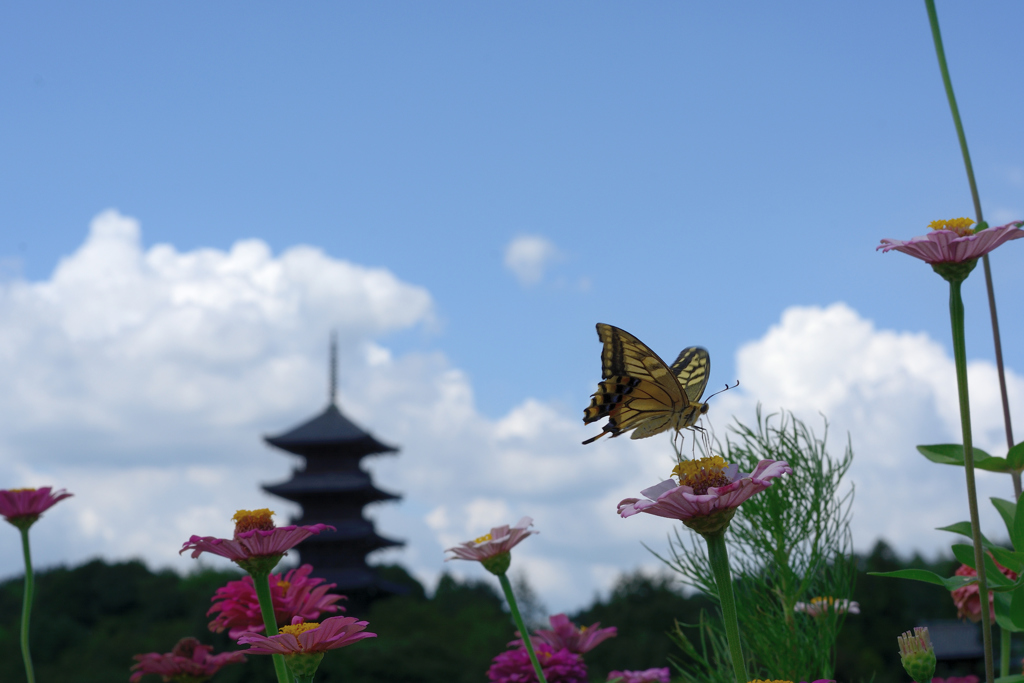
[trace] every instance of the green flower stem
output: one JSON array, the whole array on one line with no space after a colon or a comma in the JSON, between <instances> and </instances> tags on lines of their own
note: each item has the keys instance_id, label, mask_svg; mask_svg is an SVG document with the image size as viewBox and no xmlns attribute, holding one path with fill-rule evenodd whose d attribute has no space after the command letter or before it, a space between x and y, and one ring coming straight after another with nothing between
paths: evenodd
<instances>
[{"instance_id":1,"label":"green flower stem","mask_svg":"<svg viewBox=\"0 0 1024 683\"><path fill-rule=\"evenodd\" d=\"M1010 675L1011 632L1004 628L1000 628L1001 641L1000 664L1000 676L1005 677Z\"/></svg>"},{"instance_id":2,"label":"green flower stem","mask_svg":"<svg viewBox=\"0 0 1024 683\"><path fill-rule=\"evenodd\" d=\"M269 585L269 571L251 574L260 606L267 637L278 635L275 615ZM293 678L290 673L282 655L272 655L278 683L293 683Z\"/></svg>"},{"instance_id":3,"label":"green flower stem","mask_svg":"<svg viewBox=\"0 0 1024 683\"><path fill-rule=\"evenodd\" d=\"M29 639L30 615L34 592L34 579L30 552L28 528L19 528L21 534L25 567L24 590L20 640L22 655L28 683L35 683L34 670L30 654Z\"/></svg>"},{"instance_id":4,"label":"green flower stem","mask_svg":"<svg viewBox=\"0 0 1024 683\"><path fill-rule=\"evenodd\" d=\"M524 643L538 679L539 683L547 683L542 669L536 656L528 631L525 626L518 608L512 588L505 572L497 575L510 608L511 613Z\"/></svg>"},{"instance_id":5,"label":"green flower stem","mask_svg":"<svg viewBox=\"0 0 1024 683\"><path fill-rule=\"evenodd\" d=\"M716 532L703 534L708 546L709 561L715 578L733 666L736 683L747 683L748 680L740 640L737 611L725 539L725 528Z\"/></svg>"},{"instance_id":6,"label":"green flower stem","mask_svg":"<svg viewBox=\"0 0 1024 683\"><path fill-rule=\"evenodd\" d=\"M979 225L984 221L979 194L963 126L953 88L944 51L934 0L925 0L940 70L957 134L964 162L977 221ZM994 341L997 370L1000 385L1005 431L1009 449L1014 445L1005 378L1001 343L989 255L985 254L982 258ZM1012 472L1012 479L1016 498L1020 498L1022 490L1021 476L1020 472Z\"/></svg>"},{"instance_id":7,"label":"green flower stem","mask_svg":"<svg viewBox=\"0 0 1024 683\"><path fill-rule=\"evenodd\" d=\"M964 312L961 291L962 280L952 279L950 283L950 312L961 421L964 455L964 460L975 561L975 566L977 570L983 640L985 653L986 683L994 683L993 647L989 599L981 537L975 480L973 451L968 388Z\"/></svg>"}]
</instances>

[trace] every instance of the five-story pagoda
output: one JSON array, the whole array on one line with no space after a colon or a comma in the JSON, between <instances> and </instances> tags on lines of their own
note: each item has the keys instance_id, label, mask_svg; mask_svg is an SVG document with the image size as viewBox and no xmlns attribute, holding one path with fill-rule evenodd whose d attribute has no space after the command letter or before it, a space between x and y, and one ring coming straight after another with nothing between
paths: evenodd
<instances>
[{"instance_id":1,"label":"five-story pagoda","mask_svg":"<svg viewBox=\"0 0 1024 683\"><path fill-rule=\"evenodd\" d=\"M398 452L396 448L383 444L354 424L339 411L336 399L336 377L337 357L336 342L332 335L331 345L329 402L325 410L315 417L282 434L264 437L266 443L304 458L304 467L294 469L290 480L279 484L263 486L265 491L302 505L302 513L291 523L300 524L324 523L336 527L336 532L327 531L304 540L297 548L302 562L314 565L314 575L337 585L336 590L358 601L403 590L378 576L366 561L366 555L374 550L405 544L381 536L376 532L373 522L363 516L363 507L376 501L399 500L401 496L378 489L359 462L367 455Z\"/></svg>"}]
</instances>

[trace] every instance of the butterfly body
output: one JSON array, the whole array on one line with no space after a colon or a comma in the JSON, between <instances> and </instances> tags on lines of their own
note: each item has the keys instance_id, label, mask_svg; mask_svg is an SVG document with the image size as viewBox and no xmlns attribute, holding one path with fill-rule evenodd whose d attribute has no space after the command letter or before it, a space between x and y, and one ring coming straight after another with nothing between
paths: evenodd
<instances>
[{"instance_id":1,"label":"butterfly body","mask_svg":"<svg viewBox=\"0 0 1024 683\"><path fill-rule=\"evenodd\" d=\"M700 347L687 347L670 367L638 338L619 328L600 323L596 326L599 338L604 345L602 351L602 380L584 412L584 423L589 424L605 417L609 418L601 433L583 443L591 443L607 433L614 437L634 429L631 439L645 438L670 429L678 430L693 427L709 407L700 401L709 377L710 361L708 352Z\"/></svg>"}]
</instances>

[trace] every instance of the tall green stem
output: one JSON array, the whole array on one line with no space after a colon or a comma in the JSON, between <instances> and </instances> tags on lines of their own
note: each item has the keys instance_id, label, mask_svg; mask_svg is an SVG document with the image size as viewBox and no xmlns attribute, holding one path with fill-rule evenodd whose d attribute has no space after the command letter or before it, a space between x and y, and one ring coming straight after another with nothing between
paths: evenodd
<instances>
[{"instance_id":1,"label":"tall green stem","mask_svg":"<svg viewBox=\"0 0 1024 683\"><path fill-rule=\"evenodd\" d=\"M1011 633L1008 629L1000 627L1001 640L1000 663L1000 676L1005 677L1010 675Z\"/></svg>"},{"instance_id":2,"label":"tall green stem","mask_svg":"<svg viewBox=\"0 0 1024 683\"><path fill-rule=\"evenodd\" d=\"M22 655L28 683L35 683L34 670L30 654L29 639L30 615L34 592L34 576L31 561L28 528L19 528L22 540L25 569L23 604L20 640Z\"/></svg>"},{"instance_id":3,"label":"tall green stem","mask_svg":"<svg viewBox=\"0 0 1024 683\"><path fill-rule=\"evenodd\" d=\"M261 610L267 637L279 634L269 586L269 571L251 574ZM295 683L290 673L282 655L272 655L278 683Z\"/></svg>"},{"instance_id":4,"label":"tall green stem","mask_svg":"<svg viewBox=\"0 0 1024 683\"><path fill-rule=\"evenodd\" d=\"M510 583L506 573L502 573L497 575L510 608L512 616L534 668L535 672L540 683L547 683L543 670L537 658L528 632L523 621Z\"/></svg>"},{"instance_id":5,"label":"tall green stem","mask_svg":"<svg viewBox=\"0 0 1024 683\"><path fill-rule=\"evenodd\" d=\"M964 308L961 296L962 280L950 279L950 313L963 442L965 469L975 561L975 566L977 570L983 640L985 653L986 683L994 683L993 643L991 627L989 597L982 546L975 481L968 387L964 315Z\"/></svg>"},{"instance_id":6,"label":"tall green stem","mask_svg":"<svg viewBox=\"0 0 1024 683\"><path fill-rule=\"evenodd\" d=\"M934 0L925 0L940 70L963 157L977 222L981 226L983 217L979 194L964 130L953 88L944 51ZM1000 333L989 257L986 253L982 258L993 333L997 371L1000 386L1005 432L1009 449L1014 445L1003 361ZM1022 490L1021 474L1013 471L1012 478L1016 498L1020 498Z\"/></svg>"},{"instance_id":7,"label":"tall green stem","mask_svg":"<svg viewBox=\"0 0 1024 683\"><path fill-rule=\"evenodd\" d=\"M725 539L725 527L717 532L703 534L708 546L709 561L715 578L721 607L735 676L737 683L747 683L747 677L740 639L738 616Z\"/></svg>"}]
</instances>

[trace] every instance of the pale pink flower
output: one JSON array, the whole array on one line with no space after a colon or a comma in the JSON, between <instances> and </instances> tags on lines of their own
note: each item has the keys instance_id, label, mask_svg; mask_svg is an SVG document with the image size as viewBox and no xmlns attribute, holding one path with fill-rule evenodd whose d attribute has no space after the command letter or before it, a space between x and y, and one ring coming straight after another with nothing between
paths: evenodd
<instances>
[{"instance_id":1,"label":"pale pink flower","mask_svg":"<svg viewBox=\"0 0 1024 683\"><path fill-rule=\"evenodd\" d=\"M225 557L236 562L244 562L254 558L263 558L283 555L290 549L312 535L320 533L326 529L335 530L335 527L323 524L296 526L276 527L271 520L272 511L265 509L252 511L244 510L238 511L235 516L236 526L234 538L226 539L193 535L183 546L179 554L192 549L191 558L197 558L203 551Z\"/></svg>"},{"instance_id":2,"label":"pale pink flower","mask_svg":"<svg viewBox=\"0 0 1024 683\"><path fill-rule=\"evenodd\" d=\"M951 596L958 609L958 618L966 618L976 623L981 621L981 603L979 595L979 589L976 582L951 591ZM976 570L966 565L962 565L955 571L955 575L972 577L977 576ZM994 562L1000 571L1012 581L1016 581L1018 575L998 562ZM989 611L991 623L995 623L994 598L994 593L989 591Z\"/></svg>"},{"instance_id":3,"label":"pale pink flower","mask_svg":"<svg viewBox=\"0 0 1024 683\"><path fill-rule=\"evenodd\" d=\"M284 574L273 574L269 576L270 590L277 626L289 624L296 615L307 621L315 621L324 612L334 613L345 608L334 604L345 596L328 593L336 584L325 584L323 578L308 578L314 568L309 564L305 564ZM212 599L214 603L206 615L221 612L209 625L210 631L219 632L229 629L229 636L234 639L247 632L263 632L265 627L252 576L247 575L238 580L231 581L217 590Z\"/></svg>"},{"instance_id":4,"label":"pale pink flower","mask_svg":"<svg viewBox=\"0 0 1024 683\"><path fill-rule=\"evenodd\" d=\"M534 644L546 643L554 650L566 649L575 654L583 654L591 650L602 642L617 635L617 627L600 628L600 623L596 622L590 626L577 627L565 614L558 614L550 617L551 630L541 629L535 630L531 639ZM510 648L522 646L521 637L509 643Z\"/></svg>"},{"instance_id":5,"label":"pale pink flower","mask_svg":"<svg viewBox=\"0 0 1024 683\"><path fill-rule=\"evenodd\" d=\"M736 464L727 465L721 457L715 456L693 461L685 461L675 468L682 483L669 479L641 492L648 500L631 498L620 501L617 512L624 518L643 512L672 519L687 520L738 507L743 502L772 485L771 479L793 471L787 463L768 459L760 461L752 474L740 473Z\"/></svg>"},{"instance_id":6,"label":"pale pink flower","mask_svg":"<svg viewBox=\"0 0 1024 683\"><path fill-rule=\"evenodd\" d=\"M610 671L606 680L610 682L620 678L620 683L670 683L670 672L668 667L661 668L651 668L646 670L638 671L627 670L621 671Z\"/></svg>"},{"instance_id":7,"label":"pale pink flower","mask_svg":"<svg viewBox=\"0 0 1024 683\"><path fill-rule=\"evenodd\" d=\"M226 652L216 655L210 655L213 646L204 645L194 638L188 637L181 640L176 644L170 653L157 653L139 654L132 657L138 662L131 667L130 683L135 683L148 674L163 676L163 681L180 680L188 680L198 683L211 677L227 664L244 662L246 658L242 651Z\"/></svg>"},{"instance_id":8,"label":"pale pink flower","mask_svg":"<svg viewBox=\"0 0 1024 683\"><path fill-rule=\"evenodd\" d=\"M837 600L829 595L828 597L818 597L812 598L810 603L801 602L797 602L794 607L794 611L800 613L806 613L811 616L816 617L827 613L832 610L839 614L843 613L860 614L860 607L858 602L845 599Z\"/></svg>"},{"instance_id":9,"label":"pale pink flower","mask_svg":"<svg viewBox=\"0 0 1024 683\"><path fill-rule=\"evenodd\" d=\"M530 535L539 533L528 529L534 523L531 517L523 517L511 529L508 525L492 528L490 533L473 541L463 542L458 546L445 550L453 553L455 557L449 557L445 560L460 559L476 561L483 561L508 552L515 546Z\"/></svg>"},{"instance_id":10,"label":"pale pink flower","mask_svg":"<svg viewBox=\"0 0 1024 683\"><path fill-rule=\"evenodd\" d=\"M30 488L6 490L0 490L0 513L7 521L19 526L27 522L29 525L37 520L42 513L58 502L73 495L62 489L53 493L52 487L43 487L38 489Z\"/></svg>"},{"instance_id":11,"label":"pale pink flower","mask_svg":"<svg viewBox=\"0 0 1024 683\"><path fill-rule=\"evenodd\" d=\"M291 625L283 627L278 635L268 636L252 633L243 634L238 640L238 644L247 644L252 647L244 652L251 654L272 654L289 655L319 653L347 646L363 639L376 637L376 634L363 631L369 624L354 617L329 617L320 623L303 623L301 617L295 617Z\"/></svg>"},{"instance_id":12,"label":"pale pink flower","mask_svg":"<svg viewBox=\"0 0 1024 683\"><path fill-rule=\"evenodd\" d=\"M992 227L976 232L968 230L937 229L921 236L914 237L907 241L884 239L876 249L884 251L897 250L930 263L956 263L974 260L990 252L1005 242L1024 237L1024 230L1020 229L1024 221L1015 221L1002 226ZM944 221L938 223L948 223L954 221Z\"/></svg>"},{"instance_id":13,"label":"pale pink flower","mask_svg":"<svg viewBox=\"0 0 1024 683\"><path fill-rule=\"evenodd\" d=\"M556 650L546 643L541 643L536 647L535 654L548 683L587 683L587 668L581 656L566 649ZM503 652L496 656L487 672L488 679L493 683L538 683L537 677L528 653L525 648L519 647Z\"/></svg>"}]
</instances>

